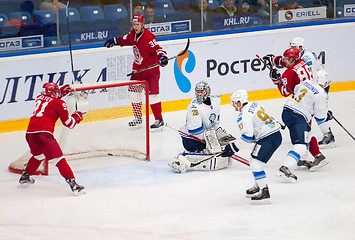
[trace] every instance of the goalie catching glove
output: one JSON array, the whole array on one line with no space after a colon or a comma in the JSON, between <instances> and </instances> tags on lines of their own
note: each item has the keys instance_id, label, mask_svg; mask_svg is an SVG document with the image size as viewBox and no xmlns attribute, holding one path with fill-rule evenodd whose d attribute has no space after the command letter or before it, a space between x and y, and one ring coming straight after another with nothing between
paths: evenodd
<instances>
[{"instance_id":1,"label":"goalie catching glove","mask_svg":"<svg viewBox=\"0 0 355 240\"><path fill-rule=\"evenodd\" d=\"M216 130L216 134L219 144L222 146L224 146L228 144L232 141L236 140L236 138L232 136L232 135L228 133L223 129L220 127Z\"/></svg>"},{"instance_id":2,"label":"goalie catching glove","mask_svg":"<svg viewBox=\"0 0 355 240\"><path fill-rule=\"evenodd\" d=\"M114 37L110 39L105 42L104 46L108 48L110 48L116 45L118 45L118 42L116 37Z\"/></svg>"},{"instance_id":3,"label":"goalie catching glove","mask_svg":"<svg viewBox=\"0 0 355 240\"><path fill-rule=\"evenodd\" d=\"M223 151L222 155L220 156L225 157L230 157L232 156L239 151L239 150L235 143L234 142L229 144L228 144Z\"/></svg>"},{"instance_id":4,"label":"goalie catching glove","mask_svg":"<svg viewBox=\"0 0 355 240\"><path fill-rule=\"evenodd\" d=\"M278 70L279 69L273 68L275 69L271 69L269 75L275 85L279 85L277 84L279 83L281 79L281 75Z\"/></svg>"}]
</instances>

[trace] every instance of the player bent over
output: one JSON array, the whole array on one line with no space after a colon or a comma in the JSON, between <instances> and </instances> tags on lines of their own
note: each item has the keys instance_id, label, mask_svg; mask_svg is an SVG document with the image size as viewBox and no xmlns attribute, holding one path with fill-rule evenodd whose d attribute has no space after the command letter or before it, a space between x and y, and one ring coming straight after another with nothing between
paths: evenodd
<instances>
[{"instance_id":1,"label":"player bent over","mask_svg":"<svg viewBox=\"0 0 355 240\"><path fill-rule=\"evenodd\" d=\"M295 89L295 87L305 80L309 80L314 81L312 73L310 69L304 60L300 58L300 53L298 48L293 47L288 49L284 52L283 56L278 56L268 55L263 58L270 66L271 69L273 65L274 66L282 66L287 68L282 75L279 72L275 67L270 72L270 77L275 85L277 86L281 94L286 97L292 94L293 96ZM314 158L314 163L319 163L324 160L325 160L325 156L320 152L317 140L313 135L310 140L307 140L307 144L309 144L309 151ZM309 169L311 167L310 162L306 160L307 155L301 156L302 160L298 162L299 166L305 166ZM308 120L311 121L311 118ZM311 125L311 122L308 123Z\"/></svg>"},{"instance_id":2,"label":"player bent over","mask_svg":"<svg viewBox=\"0 0 355 240\"><path fill-rule=\"evenodd\" d=\"M52 82L43 84L43 90L36 100L36 107L30 120L26 133L26 140L29 146L32 156L29 160L25 169L19 180L20 184L32 184L36 181L30 177L37 169L40 165L42 161L46 159L50 161L54 162L60 173L65 179L68 184L75 195L84 193L84 187L77 184L72 170L64 157L61 149L53 134L56 122L59 117L63 125L71 129L83 119L81 112L77 111L70 116L65 102L60 98L69 93L70 89L69 85L65 85L59 89L58 85Z\"/></svg>"},{"instance_id":3,"label":"player bent over","mask_svg":"<svg viewBox=\"0 0 355 240\"><path fill-rule=\"evenodd\" d=\"M145 20L143 15L135 15L132 19L132 23L133 29L127 34L122 37L115 37L106 41L104 46L108 48L115 46L113 45L126 46L133 46L133 53L135 58L132 70L137 71L147 67L152 66L150 69L136 73L131 76L131 80L146 80L149 84L150 105L156 122L149 127L152 129L161 129L164 125L162 114L161 100L159 98L159 86L160 72L159 65L165 67L168 63L168 58L166 57L166 53L159 45L156 40L154 35L147 29L145 29ZM141 93L143 90L143 86L129 86L128 90L131 98L135 119L128 125L134 127L142 124L142 106Z\"/></svg>"},{"instance_id":4,"label":"player bent over","mask_svg":"<svg viewBox=\"0 0 355 240\"><path fill-rule=\"evenodd\" d=\"M283 165L279 168L279 175L291 182L297 182L297 177L289 170L295 168L303 155L307 153L307 142L308 134L311 129L309 122L313 115L318 122L327 121L332 118L332 113L328 110L326 102L327 94L324 89L327 85L326 78L318 78L318 83L307 79L294 88L294 96L285 103L282 114L282 119L289 130L291 141L293 145L293 149L289 151ZM329 163L329 162L325 160L318 161L316 159L311 163L310 170L313 171L322 167Z\"/></svg>"},{"instance_id":5,"label":"player bent over","mask_svg":"<svg viewBox=\"0 0 355 240\"><path fill-rule=\"evenodd\" d=\"M282 141L282 136L280 132L281 127L265 110L261 105L256 102L248 102L248 93L244 90L239 90L231 94L230 103L239 114L237 122L240 130L241 136L239 140L228 144L225 148L222 156L230 157L238 151L242 144L255 142L255 144L249 160L251 170L255 181L255 185L247 190L246 191L246 196L251 198L251 200L264 202L263 201L270 199L269 189L266 180L265 166L273 154L278 148Z\"/></svg>"},{"instance_id":6,"label":"player bent over","mask_svg":"<svg viewBox=\"0 0 355 240\"><path fill-rule=\"evenodd\" d=\"M210 87L206 82L202 81L195 85L195 97L189 104L186 115L186 125L179 131L182 138L182 143L185 149L185 151L179 154L174 162L170 165L175 172L185 172L189 170L215 170L227 167L230 163L229 157L221 157L222 148L231 141L236 139L232 135L225 132L225 130L220 127L220 109L221 99L217 96L210 96Z\"/></svg>"}]
</instances>

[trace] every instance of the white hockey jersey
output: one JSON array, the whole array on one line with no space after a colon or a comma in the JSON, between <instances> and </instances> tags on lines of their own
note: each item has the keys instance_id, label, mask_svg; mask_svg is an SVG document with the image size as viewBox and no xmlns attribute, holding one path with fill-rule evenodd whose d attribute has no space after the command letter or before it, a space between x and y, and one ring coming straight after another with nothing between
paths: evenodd
<instances>
[{"instance_id":1,"label":"white hockey jersey","mask_svg":"<svg viewBox=\"0 0 355 240\"><path fill-rule=\"evenodd\" d=\"M311 70L314 77L316 72L321 69L321 66L317 57L315 53L309 50L305 49L304 50L300 58L304 60ZM314 80L316 81L315 77Z\"/></svg>"},{"instance_id":2,"label":"white hockey jersey","mask_svg":"<svg viewBox=\"0 0 355 240\"><path fill-rule=\"evenodd\" d=\"M321 87L315 81L306 80L297 85L294 90L294 96L286 102L285 107L286 107L301 115L305 118L308 123L313 115L318 122L322 122L326 119L328 110L327 106L327 102L328 96L325 90Z\"/></svg>"},{"instance_id":3,"label":"white hockey jersey","mask_svg":"<svg viewBox=\"0 0 355 240\"><path fill-rule=\"evenodd\" d=\"M280 125L274 119L274 118L267 114L262 106L256 102L250 102L244 106L241 112L239 113L237 122L241 133L241 140L246 141L244 142L250 143L254 141L257 141L270 135L280 130Z\"/></svg>"},{"instance_id":4,"label":"white hockey jersey","mask_svg":"<svg viewBox=\"0 0 355 240\"><path fill-rule=\"evenodd\" d=\"M212 129L210 128L217 129L220 125L220 107L221 101L220 97L216 96L210 96L211 101L211 105L207 105L203 103L199 104L195 98L190 103L187 110L186 119L186 125L180 130L196 137L202 140L204 139L203 134L205 129ZM184 136L190 138L182 133L181 133L179 134Z\"/></svg>"}]
</instances>

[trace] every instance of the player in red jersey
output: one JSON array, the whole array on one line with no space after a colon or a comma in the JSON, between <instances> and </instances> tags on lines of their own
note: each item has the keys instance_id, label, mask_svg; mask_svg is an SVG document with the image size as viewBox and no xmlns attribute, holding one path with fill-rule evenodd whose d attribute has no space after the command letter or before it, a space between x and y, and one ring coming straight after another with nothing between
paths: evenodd
<instances>
[{"instance_id":1,"label":"player in red jersey","mask_svg":"<svg viewBox=\"0 0 355 240\"><path fill-rule=\"evenodd\" d=\"M42 93L38 96L37 96L35 109L30 119L26 134L26 140L30 148L32 156L29 160L25 169L19 181L22 184L32 184L36 181L29 176L33 175L44 159L54 162L60 173L65 179L70 186L75 195L83 192L84 187L77 184L72 170L64 157L61 149L53 134L56 122L59 117L63 125L71 129L83 119L81 112L77 111L70 116L65 102L61 98L70 92L70 88L69 85L65 85L59 89L58 85L54 83L44 83Z\"/></svg>"},{"instance_id":2,"label":"player in red jersey","mask_svg":"<svg viewBox=\"0 0 355 240\"><path fill-rule=\"evenodd\" d=\"M133 71L137 71L155 64L152 68L138 73L134 73L131 77L131 80L146 80L149 84L150 105L156 121L149 127L152 129L157 129L164 126L162 115L161 101L158 96L159 92L159 86L160 72L159 65L165 67L168 63L168 58L166 57L166 53L159 45L156 40L154 35L147 29L144 28L145 22L143 15L135 15L132 19L132 23L133 29L128 34L121 37L115 37L106 41L105 46L109 48L115 45L124 46L133 46L133 52L135 59L133 65ZM128 124L131 126L136 126L142 123L142 102L140 98L140 93L143 89L142 87L130 86L128 90L129 91L134 111L135 119Z\"/></svg>"},{"instance_id":3,"label":"player in red jersey","mask_svg":"<svg viewBox=\"0 0 355 240\"><path fill-rule=\"evenodd\" d=\"M300 52L298 48L291 47L284 52L283 56L275 56L270 54L263 57L266 64L268 64L271 70L270 73L270 77L275 85L277 86L281 94L286 97L292 94L293 95L294 90L297 85L305 80L309 80L313 81L313 77L312 73L310 69L304 60L300 58ZM314 162L310 163L304 160L299 162L298 164L307 166L309 168L316 169L316 167L320 162L325 161L325 156L320 152L317 140L313 135L309 142L309 151L314 158ZM273 66L283 67L287 68L282 75L279 72L276 68L273 68ZM309 124L311 127L311 120Z\"/></svg>"}]
</instances>

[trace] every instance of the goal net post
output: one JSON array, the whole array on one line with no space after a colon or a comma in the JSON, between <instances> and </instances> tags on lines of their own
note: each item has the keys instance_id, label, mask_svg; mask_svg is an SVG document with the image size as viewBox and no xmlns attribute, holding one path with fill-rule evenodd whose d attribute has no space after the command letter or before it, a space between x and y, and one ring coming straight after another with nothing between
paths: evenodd
<instances>
[{"instance_id":1,"label":"goal net post","mask_svg":"<svg viewBox=\"0 0 355 240\"><path fill-rule=\"evenodd\" d=\"M95 157L114 156L130 157L150 161L149 120L149 87L147 81L118 80L120 81L110 81L91 83L75 84L71 85L72 92L62 99L66 101L70 114L77 110L83 112L83 120L72 129L69 129L63 126L60 120L57 121L54 134L63 152L64 156L68 161L76 159L82 159ZM10 164L9 170L16 173L21 173L31 156L30 152L27 152L18 159ZM48 164L45 159L37 170L36 174L48 175ZM141 104L132 104L130 97L129 91L137 92L138 88ZM136 115L140 116L142 120L141 123L135 126L130 126L129 122L135 119Z\"/></svg>"}]
</instances>

